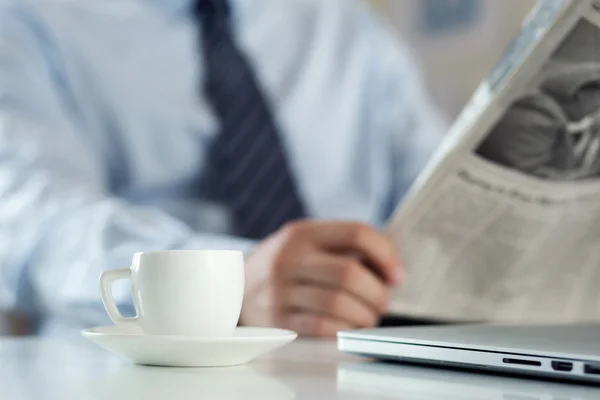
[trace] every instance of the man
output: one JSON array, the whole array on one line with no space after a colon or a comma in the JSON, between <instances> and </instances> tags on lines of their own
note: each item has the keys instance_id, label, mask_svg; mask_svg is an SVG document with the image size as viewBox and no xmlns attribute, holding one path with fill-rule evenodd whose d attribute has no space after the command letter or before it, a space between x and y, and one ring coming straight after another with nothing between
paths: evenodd
<instances>
[{"instance_id":1,"label":"man","mask_svg":"<svg viewBox=\"0 0 600 400\"><path fill-rule=\"evenodd\" d=\"M121 1L61 0L2 0L0 8L0 210L0 305L36 313L42 334L56 334L108 322L98 296L98 277L101 270L126 266L134 252L147 250L221 248L238 249L246 252L247 283L240 324L287 327L305 335L332 337L340 329L374 326L386 311L390 289L400 283L401 259L380 229L444 132L441 121L428 99L416 68L408 54L359 0L125 0ZM123 309L131 309L130 292L125 284L114 289Z\"/></svg>"}]
</instances>

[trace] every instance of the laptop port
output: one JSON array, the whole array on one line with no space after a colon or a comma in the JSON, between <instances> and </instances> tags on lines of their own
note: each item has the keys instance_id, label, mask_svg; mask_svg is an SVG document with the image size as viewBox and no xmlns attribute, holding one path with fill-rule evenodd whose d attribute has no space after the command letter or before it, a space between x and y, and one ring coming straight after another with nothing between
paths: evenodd
<instances>
[{"instance_id":1,"label":"laptop port","mask_svg":"<svg viewBox=\"0 0 600 400\"><path fill-rule=\"evenodd\" d=\"M584 372L587 374L600 375L600 364L585 364L584 367Z\"/></svg>"},{"instance_id":2,"label":"laptop port","mask_svg":"<svg viewBox=\"0 0 600 400\"><path fill-rule=\"evenodd\" d=\"M569 362L561 361L552 361L551 364L553 370L558 371L563 371L568 372L572 371L573 367L573 363Z\"/></svg>"},{"instance_id":3,"label":"laptop port","mask_svg":"<svg viewBox=\"0 0 600 400\"><path fill-rule=\"evenodd\" d=\"M502 363L509 364L523 365L530 366L541 366L541 362L539 361L521 359L509 358L504 358Z\"/></svg>"}]
</instances>

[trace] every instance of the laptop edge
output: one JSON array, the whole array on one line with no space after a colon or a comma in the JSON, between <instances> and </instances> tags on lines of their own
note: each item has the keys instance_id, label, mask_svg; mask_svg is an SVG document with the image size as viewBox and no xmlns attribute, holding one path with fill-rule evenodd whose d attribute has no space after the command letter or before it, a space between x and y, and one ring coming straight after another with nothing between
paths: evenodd
<instances>
[{"instance_id":1,"label":"laptop edge","mask_svg":"<svg viewBox=\"0 0 600 400\"><path fill-rule=\"evenodd\" d=\"M432 344L414 343L403 341L395 341L388 338L377 339L369 336L361 337L360 333L350 332L339 332L338 337L338 349L343 352L370 358L456 368L505 373L571 380L600 383L600 361L579 357L571 357L566 354L548 354L544 356L538 354L516 353L489 349L485 350Z\"/></svg>"}]
</instances>

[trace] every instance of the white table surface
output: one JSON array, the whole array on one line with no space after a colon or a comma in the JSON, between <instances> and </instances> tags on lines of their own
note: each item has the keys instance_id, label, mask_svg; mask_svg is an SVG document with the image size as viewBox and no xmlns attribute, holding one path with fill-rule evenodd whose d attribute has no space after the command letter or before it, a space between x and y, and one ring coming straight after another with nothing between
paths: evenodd
<instances>
[{"instance_id":1,"label":"white table surface","mask_svg":"<svg viewBox=\"0 0 600 400\"><path fill-rule=\"evenodd\" d=\"M0 338L0 400L42 399L116 400L243 399L277 400L290 399L438 399L467 400L474 399L497 400L577 400L600 399L600 388L573 384L564 384L428 368L372 363L366 360L341 354L337 351L335 342L299 339L281 349L259 358L247 366L232 368L208 369L162 368L136 366L121 358L99 348L81 338L65 340L49 339L20 339Z\"/></svg>"}]
</instances>

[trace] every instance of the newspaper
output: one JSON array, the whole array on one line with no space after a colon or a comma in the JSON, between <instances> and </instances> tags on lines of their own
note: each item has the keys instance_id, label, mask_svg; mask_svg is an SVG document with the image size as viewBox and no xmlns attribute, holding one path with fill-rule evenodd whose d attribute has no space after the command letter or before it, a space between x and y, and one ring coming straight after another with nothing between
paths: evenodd
<instances>
[{"instance_id":1,"label":"newspaper","mask_svg":"<svg viewBox=\"0 0 600 400\"><path fill-rule=\"evenodd\" d=\"M406 272L405 283L396 291L391 313L455 321L557 323L600 321L600 6L591 0L540 0L493 72L480 86L451 129L445 141L391 218L388 228L402 256Z\"/></svg>"}]
</instances>

